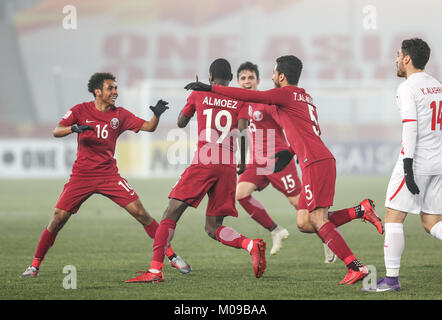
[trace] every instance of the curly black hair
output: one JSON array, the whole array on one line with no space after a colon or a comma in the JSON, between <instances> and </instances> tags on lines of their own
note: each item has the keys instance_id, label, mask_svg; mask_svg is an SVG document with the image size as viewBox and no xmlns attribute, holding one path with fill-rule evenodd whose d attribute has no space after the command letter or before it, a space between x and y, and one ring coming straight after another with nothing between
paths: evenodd
<instances>
[{"instance_id":1,"label":"curly black hair","mask_svg":"<svg viewBox=\"0 0 442 320\"><path fill-rule=\"evenodd\" d=\"M116 79L114 75L110 73L104 72L100 73L97 73L93 74L89 80L88 85L88 91L94 95L94 97L96 96L94 91L96 90L94 89L98 89L102 90L103 88L103 84L104 80L111 80L115 81Z\"/></svg>"},{"instance_id":2,"label":"curly black hair","mask_svg":"<svg viewBox=\"0 0 442 320\"><path fill-rule=\"evenodd\" d=\"M403 40L401 46L402 51L404 55L409 55L412 61L413 66L418 69L424 69L429 59L430 55L430 48L427 43L423 40L418 38L413 38L411 39Z\"/></svg>"}]
</instances>

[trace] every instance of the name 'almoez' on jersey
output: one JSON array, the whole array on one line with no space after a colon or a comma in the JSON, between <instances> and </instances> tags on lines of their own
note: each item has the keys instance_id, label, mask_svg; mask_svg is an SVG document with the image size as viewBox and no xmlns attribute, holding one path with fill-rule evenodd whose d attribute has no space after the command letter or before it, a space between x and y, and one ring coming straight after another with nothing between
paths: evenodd
<instances>
[{"instance_id":1,"label":"name 'almoez' on jersey","mask_svg":"<svg viewBox=\"0 0 442 320\"><path fill-rule=\"evenodd\" d=\"M203 101L202 104L205 104L211 106L222 107L234 109L238 109L237 108L238 101L227 99L218 98L209 96L206 96Z\"/></svg>"}]
</instances>

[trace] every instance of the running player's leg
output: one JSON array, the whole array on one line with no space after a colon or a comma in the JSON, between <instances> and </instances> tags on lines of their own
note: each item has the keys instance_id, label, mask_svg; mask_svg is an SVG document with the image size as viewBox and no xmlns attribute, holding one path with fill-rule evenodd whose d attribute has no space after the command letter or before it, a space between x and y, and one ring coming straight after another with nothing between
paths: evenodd
<instances>
[{"instance_id":1,"label":"running player's leg","mask_svg":"<svg viewBox=\"0 0 442 320\"><path fill-rule=\"evenodd\" d=\"M260 239L251 239L239 233L231 227L223 226L222 223L225 216L230 216L237 217L238 215L235 205L236 173L234 169L224 166L218 166L217 171L218 179L213 186L208 192L208 204L206 212L206 231L210 236L225 245L240 249L241 248L247 251L251 254L254 269L255 277L260 278L265 271L266 263L265 256L266 244L264 240Z\"/></svg>"},{"instance_id":2,"label":"running player's leg","mask_svg":"<svg viewBox=\"0 0 442 320\"><path fill-rule=\"evenodd\" d=\"M60 196L55 207L54 215L51 219L47 227L43 231L37 246L32 263L20 277L34 277L38 275L38 270L48 251L53 245L56 239L58 233L69 219L72 214L77 212L81 205L94 191L93 183L79 179L71 178L69 182L65 184L63 191Z\"/></svg>"},{"instance_id":3,"label":"running player's leg","mask_svg":"<svg viewBox=\"0 0 442 320\"><path fill-rule=\"evenodd\" d=\"M349 248L342 235L336 228L334 224L328 220L328 208L317 208L310 213L310 219L318 235L322 240L336 255L347 266L348 272L340 284L352 284L366 276L369 273L359 260L355 257L350 248Z\"/></svg>"},{"instance_id":4,"label":"running player's leg","mask_svg":"<svg viewBox=\"0 0 442 320\"><path fill-rule=\"evenodd\" d=\"M236 198L247 213L259 224L269 231L272 231L278 226L269 215L262 204L257 199L252 196L252 193L257 190L261 191L266 188L269 182L265 175L256 175L257 166L253 165L248 165L246 170L239 176L238 184L236 188Z\"/></svg>"},{"instance_id":5,"label":"running player's leg","mask_svg":"<svg viewBox=\"0 0 442 320\"><path fill-rule=\"evenodd\" d=\"M70 217L71 213L56 208L54 215L47 226L42 233L39 241L31 264L20 277L24 278L29 277L33 277L37 276L40 265L44 259L46 254L50 248L54 243L58 233Z\"/></svg>"},{"instance_id":6,"label":"running player's leg","mask_svg":"<svg viewBox=\"0 0 442 320\"><path fill-rule=\"evenodd\" d=\"M127 283L146 282L160 282L164 281L162 273L163 263L166 249L170 244L173 238L176 227L176 223L189 205L183 201L175 199L170 199L169 204L164 214L161 222L157 229L153 246L153 255L149 269L146 273L126 281Z\"/></svg>"},{"instance_id":7,"label":"running player's leg","mask_svg":"<svg viewBox=\"0 0 442 320\"><path fill-rule=\"evenodd\" d=\"M239 249L244 249L252 256L252 260L255 277L260 278L264 273L266 266L265 252L266 248L266 244L264 240L260 239L251 239L239 233L234 229L230 227L221 225L225 216L206 216L206 221L205 230L210 237L218 241L224 245Z\"/></svg>"},{"instance_id":8,"label":"running player's leg","mask_svg":"<svg viewBox=\"0 0 442 320\"><path fill-rule=\"evenodd\" d=\"M137 221L141 223L145 231L150 238L154 240L159 225L155 219L147 212L139 199L138 199L128 204L125 208ZM191 271L191 267L179 256L174 252L171 245L169 245L166 250L166 254L172 266L178 269L182 273L188 273Z\"/></svg>"}]
</instances>

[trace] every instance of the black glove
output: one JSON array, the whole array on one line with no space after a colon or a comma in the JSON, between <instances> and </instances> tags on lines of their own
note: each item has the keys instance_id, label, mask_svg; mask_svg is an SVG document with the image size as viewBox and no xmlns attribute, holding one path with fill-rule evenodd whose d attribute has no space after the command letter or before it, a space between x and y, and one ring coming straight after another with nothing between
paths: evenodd
<instances>
[{"instance_id":1,"label":"black glove","mask_svg":"<svg viewBox=\"0 0 442 320\"><path fill-rule=\"evenodd\" d=\"M404 168L405 180L407 187L412 194L419 194L420 191L414 180L413 165L413 159L411 158L404 158L403 160Z\"/></svg>"},{"instance_id":2,"label":"black glove","mask_svg":"<svg viewBox=\"0 0 442 320\"><path fill-rule=\"evenodd\" d=\"M275 158L277 159L275 165L274 172L276 173L282 171L290 162L293 159L294 155L287 150L283 150L278 152L273 156L270 158Z\"/></svg>"},{"instance_id":3,"label":"black glove","mask_svg":"<svg viewBox=\"0 0 442 320\"><path fill-rule=\"evenodd\" d=\"M149 107L157 118L160 118L161 114L165 112L170 107L167 107L168 102L164 101L160 99L156 104L155 106L151 106Z\"/></svg>"},{"instance_id":4,"label":"black glove","mask_svg":"<svg viewBox=\"0 0 442 320\"><path fill-rule=\"evenodd\" d=\"M81 125L75 124L71 126L71 131L77 133L82 133L86 130L90 130L94 131L94 127L86 125Z\"/></svg>"},{"instance_id":5,"label":"black glove","mask_svg":"<svg viewBox=\"0 0 442 320\"><path fill-rule=\"evenodd\" d=\"M203 91L210 91L212 90L212 86L207 84L205 84L201 82L197 81L198 82L192 82L188 84L184 87L186 90Z\"/></svg>"}]
</instances>

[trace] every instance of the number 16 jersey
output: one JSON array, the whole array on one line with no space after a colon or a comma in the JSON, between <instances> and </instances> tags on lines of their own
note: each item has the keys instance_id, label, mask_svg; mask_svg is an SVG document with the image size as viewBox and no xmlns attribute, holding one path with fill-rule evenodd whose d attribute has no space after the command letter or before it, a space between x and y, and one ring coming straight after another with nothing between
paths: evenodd
<instances>
[{"instance_id":1,"label":"number 16 jersey","mask_svg":"<svg viewBox=\"0 0 442 320\"><path fill-rule=\"evenodd\" d=\"M94 130L86 130L82 133L78 134L77 139L78 144L77 157L72 169L72 176L81 177L112 177L118 175L118 170L114 156L117 138L126 130L139 131L145 121L137 117L127 110L121 107L112 107L105 112L98 111L93 101L76 105L67 112L59 124L63 126L70 126L74 124L92 126Z\"/></svg>"}]
</instances>

